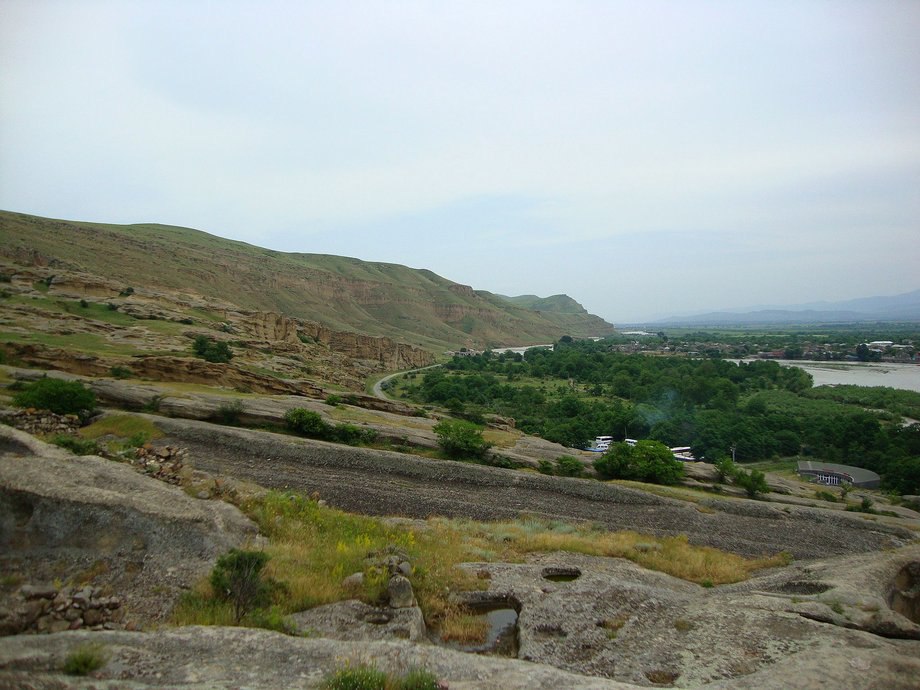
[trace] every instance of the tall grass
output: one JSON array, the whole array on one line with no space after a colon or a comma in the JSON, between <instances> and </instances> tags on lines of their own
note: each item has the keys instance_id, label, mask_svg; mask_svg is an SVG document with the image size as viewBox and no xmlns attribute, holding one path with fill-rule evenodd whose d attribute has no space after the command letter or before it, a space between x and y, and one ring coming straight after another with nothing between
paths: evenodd
<instances>
[{"instance_id":1,"label":"tall grass","mask_svg":"<svg viewBox=\"0 0 920 690\"><path fill-rule=\"evenodd\" d=\"M491 523L433 518L420 527L396 525L375 518L341 512L299 495L274 491L243 503L241 507L258 523L261 532L268 537L266 575L284 583L283 596L277 597L274 621L284 614L354 597L373 603L383 600L389 574L378 565L388 552L403 551L413 566L411 581L426 620L459 639L471 636L468 613L449 601L450 592L483 589L487 584L457 565L472 561L520 562L531 552L568 551L598 556L627 558L642 566L701 584L721 584L744 580L755 570L789 562L786 554L752 560L708 547L690 545L685 537L658 538L633 532L609 532L593 527L531 518ZM211 600L208 583L203 583L177 608L175 620L182 624L229 624L233 614L226 606ZM364 574L364 585L357 591L345 589L341 581L356 571Z\"/></svg>"},{"instance_id":2,"label":"tall grass","mask_svg":"<svg viewBox=\"0 0 920 690\"><path fill-rule=\"evenodd\" d=\"M95 439L109 435L127 439L144 435L149 440L162 437L164 433L147 419L138 416L126 414L118 414L105 417L79 430L79 435L86 439Z\"/></svg>"}]
</instances>

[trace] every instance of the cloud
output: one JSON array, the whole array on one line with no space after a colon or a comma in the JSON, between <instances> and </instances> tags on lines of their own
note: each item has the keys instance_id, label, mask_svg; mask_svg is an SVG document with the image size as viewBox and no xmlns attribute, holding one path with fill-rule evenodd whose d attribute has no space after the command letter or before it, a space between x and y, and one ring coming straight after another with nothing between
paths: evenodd
<instances>
[{"instance_id":1,"label":"cloud","mask_svg":"<svg viewBox=\"0 0 920 690\"><path fill-rule=\"evenodd\" d=\"M725 275L737 252L748 251L747 270L732 273L734 298L756 302L809 287L827 299L858 296L875 284L912 290L918 262L907 253L882 248L906 242L917 229L920 173L920 6L911 3L516 2L491 3L377 2L67 2L6 0L0 9L0 206L39 214L114 222L157 221L184 225L288 251L336 251L430 268L457 281L508 292L570 293L614 319L627 302L619 296L661 265L654 289L629 297L629 310L657 309L663 300L683 309L718 307L719 281L687 280L687 256L699 275ZM592 266L630 256L628 266L585 274L585 251ZM866 262L859 240L870 241L883 260ZM832 279L861 265L867 269L848 284ZM811 265L812 278L796 277L783 267ZM815 268L816 247L836 244ZM777 275L800 287L779 290Z\"/></svg>"}]
</instances>

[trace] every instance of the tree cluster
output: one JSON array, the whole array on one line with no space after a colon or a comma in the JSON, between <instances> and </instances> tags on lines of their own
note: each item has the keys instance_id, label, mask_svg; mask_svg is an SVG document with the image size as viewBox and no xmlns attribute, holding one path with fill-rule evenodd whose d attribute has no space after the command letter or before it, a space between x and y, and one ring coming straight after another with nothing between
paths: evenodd
<instances>
[{"instance_id":1,"label":"tree cluster","mask_svg":"<svg viewBox=\"0 0 920 690\"><path fill-rule=\"evenodd\" d=\"M571 447L585 447L596 435L655 440L670 446L690 446L695 457L713 461L732 452L742 462L803 455L878 471L886 488L909 494L920 493L920 427L901 427L902 415L920 419L920 394L907 391L845 387L811 389L811 377L802 370L765 360L737 363L716 359L630 355L612 351L610 344L576 341L557 343L555 350L537 349L524 353L483 354L455 358L442 369L428 371L409 387L409 395L420 402L440 404L465 415L490 412L514 418L519 429Z\"/></svg>"}]
</instances>

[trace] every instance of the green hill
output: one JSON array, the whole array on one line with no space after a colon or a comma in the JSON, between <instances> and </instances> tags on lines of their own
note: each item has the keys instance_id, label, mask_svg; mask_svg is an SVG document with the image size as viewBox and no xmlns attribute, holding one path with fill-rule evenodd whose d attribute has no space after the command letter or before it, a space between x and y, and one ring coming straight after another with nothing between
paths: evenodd
<instances>
[{"instance_id":1,"label":"green hill","mask_svg":"<svg viewBox=\"0 0 920 690\"><path fill-rule=\"evenodd\" d=\"M572 299L562 294L542 300L536 297L505 298L448 280L429 271L338 256L279 252L217 237L194 229L153 224L119 225L57 220L10 212L0 212L0 255L20 265L42 265L80 271L122 282L126 285L189 291L216 298L246 309L277 312L322 323L334 329L385 336L431 349L462 346L475 347L530 344L552 341L565 334L578 337L611 334L614 326L587 312Z\"/></svg>"},{"instance_id":2,"label":"green hill","mask_svg":"<svg viewBox=\"0 0 920 690\"><path fill-rule=\"evenodd\" d=\"M543 298L533 295L509 296L499 295L504 299L520 307L534 311L555 314L584 314L588 313L582 305L567 295L561 294Z\"/></svg>"}]
</instances>

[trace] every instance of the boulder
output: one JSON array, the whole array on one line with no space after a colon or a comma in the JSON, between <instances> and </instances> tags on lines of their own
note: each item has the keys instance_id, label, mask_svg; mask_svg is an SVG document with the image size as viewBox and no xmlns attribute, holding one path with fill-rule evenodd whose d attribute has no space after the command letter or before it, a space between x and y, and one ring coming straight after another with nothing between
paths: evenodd
<instances>
[{"instance_id":1,"label":"boulder","mask_svg":"<svg viewBox=\"0 0 920 690\"><path fill-rule=\"evenodd\" d=\"M389 604L391 608L398 609L416 606L414 592L410 581L405 577L401 575L395 575L390 578L388 585Z\"/></svg>"}]
</instances>

